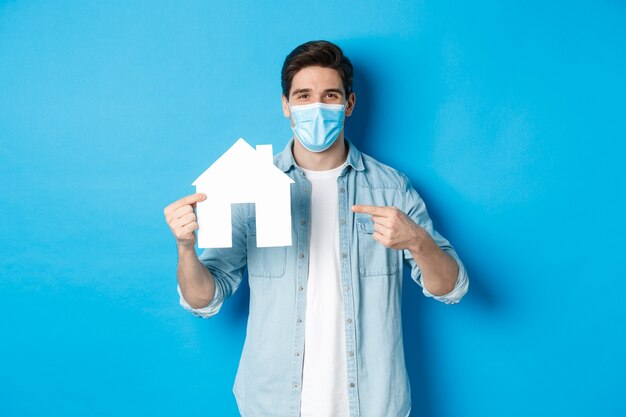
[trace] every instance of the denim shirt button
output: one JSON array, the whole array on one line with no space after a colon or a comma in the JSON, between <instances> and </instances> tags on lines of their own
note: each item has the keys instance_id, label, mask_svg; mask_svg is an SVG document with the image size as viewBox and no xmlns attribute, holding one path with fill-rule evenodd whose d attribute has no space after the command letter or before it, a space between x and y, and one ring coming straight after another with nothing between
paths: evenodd
<instances>
[{"instance_id":1,"label":"denim shirt button","mask_svg":"<svg viewBox=\"0 0 626 417\"><path fill-rule=\"evenodd\" d=\"M299 289L301 291L303 291L304 287L302 286L300 286Z\"/></svg>"},{"instance_id":2,"label":"denim shirt button","mask_svg":"<svg viewBox=\"0 0 626 417\"><path fill-rule=\"evenodd\" d=\"M302 319L300 318L298 318L297 321L298 323L302 323Z\"/></svg>"},{"instance_id":3,"label":"denim shirt button","mask_svg":"<svg viewBox=\"0 0 626 417\"><path fill-rule=\"evenodd\" d=\"M346 219L342 218L341 220L341 224L344 225L346 224Z\"/></svg>"},{"instance_id":4,"label":"denim shirt button","mask_svg":"<svg viewBox=\"0 0 626 417\"><path fill-rule=\"evenodd\" d=\"M300 223L303 225L307 224L306 223L306 220L303 219L303 221L302 219Z\"/></svg>"},{"instance_id":5,"label":"denim shirt button","mask_svg":"<svg viewBox=\"0 0 626 417\"><path fill-rule=\"evenodd\" d=\"M352 323L352 319L350 318L348 318L347 321L348 324Z\"/></svg>"},{"instance_id":6,"label":"denim shirt button","mask_svg":"<svg viewBox=\"0 0 626 417\"><path fill-rule=\"evenodd\" d=\"M350 383L350 388L354 388L355 386L355 384L354 383Z\"/></svg>"},{"instance_id":7,"label":"denim shirt button","mask_svg":"<svg viewBox=\"0 0 626 417\"><path fill-rule=\"evenodd\" d=\"M299 255L299 256L301 259L304 258L304 254L302 251Z\"/></svg>"},{"instance_id":8,"label":"denim shirt button","mask_svg":"<svg viewBox=\"0 0 626 417\"><path fill-rule=\"evenodd\" d=\"M339 191L341 192L339 193L345 193L345 188L343 187L341 187Z\"/></svg>"},{"instance_id":9,"label":"denim shirt button","mask_svg":"<svg viewBox=\"0 0 626 417\"><path fill-rule=\"evenodd\" d=\"M348 257L348 255L345 251L344 253L343 251L342 256L344 259Z\"/></svg>"}]
</instances>

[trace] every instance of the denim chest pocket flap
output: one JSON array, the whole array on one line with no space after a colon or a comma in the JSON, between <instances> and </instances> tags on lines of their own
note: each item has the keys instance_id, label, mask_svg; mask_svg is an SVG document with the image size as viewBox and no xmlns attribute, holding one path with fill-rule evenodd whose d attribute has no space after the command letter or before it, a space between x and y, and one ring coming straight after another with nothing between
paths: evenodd
<instances>
[{"instance_id":1,"label":"denim chest pocket flap","mask_svg":"<svg viewBox=\"0 0 626 417\"><path fill-rule=\"evenodd\" d=\"M358 233L358 245L359 271L362 276L383 276L392 274L398 271L399 256L397 250L388 248L383 245L374 239L374 223L371 218L371 215L367 214L357 213L355 217L355 221Z\"/></svg>"},{"instance_id":2,"label":"denim chest pocket flap","mask_svg":"<svg viewBox=\"0 0 626 417\"><path fill-rule=\"evenodd\" d=\"M256 218L248 218L247 223L247 258L248 276L253 277L276 278L284 276L286 268L286 260L287 246L275 247L257 247L256 240Z\"/></svg>"},{"instance_id":3,"label":"denim chest pocket flap","mask_svg":"<svg viewBox=\"0 0 626 417\"><path fill-rule=\"evenodd\" d=\"M371 215L357 215L356 219L358 231L363 233L372 234L374 233L374 223L371 219Z\"/></svg>"}]
</instances>

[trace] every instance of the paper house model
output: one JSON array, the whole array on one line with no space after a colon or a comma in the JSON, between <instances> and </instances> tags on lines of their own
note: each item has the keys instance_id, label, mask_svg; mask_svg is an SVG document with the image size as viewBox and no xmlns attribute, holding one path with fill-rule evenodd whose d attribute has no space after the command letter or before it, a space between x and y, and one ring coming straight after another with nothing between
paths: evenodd
<instances>
[{"instance_id":1,"label":"paper house model","mask_svg":"<svg viewBox=\"0 0 626 417\"><path fill-rule=\"evenodd\" d=\"M290 187L294 181L274 165L271 145L258 145L255 149L241 138L193 182L197 192L207 194L207 199L197 204L196 211L198 226L198 248L209 248L232 247L232 228L231 205L238 203L255 203L257 247L288 246L292 245L291 232L291 210Z\"/></svg>"}]
</instances>

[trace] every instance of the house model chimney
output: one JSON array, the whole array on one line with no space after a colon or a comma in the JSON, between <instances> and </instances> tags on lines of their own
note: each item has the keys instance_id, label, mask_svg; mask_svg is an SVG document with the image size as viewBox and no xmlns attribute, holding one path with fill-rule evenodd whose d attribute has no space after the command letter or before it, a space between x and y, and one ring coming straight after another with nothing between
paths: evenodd
<instances>
[{"instance_id":1,"label":"house model chimney","mask_svg":"<svg viewBox=\"0 0 626 417\"><path fill-rule=\"evenodd\" d=\"M273 164L273 160L272 145L257 145L256 148L257 155L259 156L260 160L264 163Z\"/></svg>"}]
</instances>

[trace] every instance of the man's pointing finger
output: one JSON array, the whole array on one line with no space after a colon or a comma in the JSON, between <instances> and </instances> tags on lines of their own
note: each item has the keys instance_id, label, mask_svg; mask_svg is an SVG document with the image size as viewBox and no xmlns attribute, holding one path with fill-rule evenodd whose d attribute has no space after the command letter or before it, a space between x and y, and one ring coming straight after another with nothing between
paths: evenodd
<instances>
[{"instance_id":1,"label":"man's pointing finger","mask_svg":"<svg viewBox=\"0 0 626 417\"><path fill-rule=\"evenodd\" d=\"M379 214L380 210L380 207L376 206L364 205L355 205L353 206L352 207L352 211L356 213L363 213L375 215L373 214Z\"/></svg>"}]
</instances>

